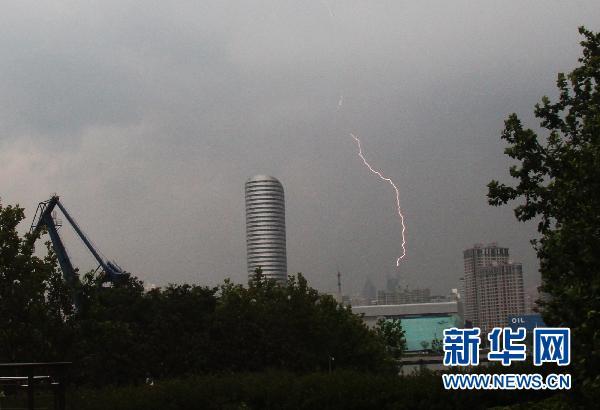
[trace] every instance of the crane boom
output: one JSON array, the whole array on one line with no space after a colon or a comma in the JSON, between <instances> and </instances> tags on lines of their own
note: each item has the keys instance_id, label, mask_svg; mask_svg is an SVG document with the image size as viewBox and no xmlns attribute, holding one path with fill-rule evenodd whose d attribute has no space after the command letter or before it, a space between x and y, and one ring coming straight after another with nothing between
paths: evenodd
<instances>
[{"instance_id":1,"label":"crane boom","mask_svg":"<svg viewBox=\"0 0 600 410\"><path fill-rule=\"evenodd\" d=\"M58 196L54 194L50 199L39 204L30 230L33 240L38 236L40 230L45 226L48 231L53 247L55 251L66 282L73 285L79 281L78 275L72 264L65 247L58 233L57 226L52 215L56 205L60 209L81 240L92 254L103 270L105 275L104 281L114 282L126 278L129 274L113 261L105 260L84 233L74 219L65 208L60 201Z\"/></svg>"}]
</instances>

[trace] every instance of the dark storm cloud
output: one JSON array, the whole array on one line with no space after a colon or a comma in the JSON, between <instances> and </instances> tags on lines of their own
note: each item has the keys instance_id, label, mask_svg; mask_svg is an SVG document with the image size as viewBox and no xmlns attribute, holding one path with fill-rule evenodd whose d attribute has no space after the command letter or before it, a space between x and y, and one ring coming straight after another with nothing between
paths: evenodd
<instances>
[{"instance_id":1,"label":"dark storm cloud","mask_svg":"<svg viewBox=\"0 0 600 410\"><path fill-rule=\"evenodd\" d=\"M14 2L0 16L0 179L3 202L18 202L32 212L36 203L56 191L102 251L145 280L159 284L187 281L215 284L228 276L243 282L245 269L243 182L251 175L264 172L280 178L287 192L289 269L305 272L313 284L324 290L335 288L335 270L340 268L347 291L359 290L367 276L382 285L385 275L396 272L395 260L400 250L400 234L391 187L377 180L359 161L350 131L362 137L366 158L398 184L407 225L407 257L398 270L411 286L428 286L441 293L456 285L462 270L461 251L475 242L498 241L525 265L527 286L535 286L537 263L528 241L535 233L533 226L516 223L510 209L490 208L485 201L486 183L493 178L506 178L508 165L499 136L505 116L515 110L532 126L531 110L543 94L553 94L556 72L572 69L579 54L577 26L584 24L595 31L600 13L592 2L536 4L522 3L321 1L287 1L235 2L94 2ZM93 264L65 229L69 247L83 269Z\"/></svg>"}]
</instances>

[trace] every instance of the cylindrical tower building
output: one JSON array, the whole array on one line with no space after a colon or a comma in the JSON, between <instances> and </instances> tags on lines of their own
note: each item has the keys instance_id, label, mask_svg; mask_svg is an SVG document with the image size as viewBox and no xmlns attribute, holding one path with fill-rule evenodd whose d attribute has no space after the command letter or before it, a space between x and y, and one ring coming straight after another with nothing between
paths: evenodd
<instances>
[{"instance_id":1,"label":"cylindrical tower building","mask_svg":"<svg viewBox=\"0 0 600 410\"><path fill-rule=\"evenodd\" d=\"M285 225L285 206L283 186L276 178L264 175L258 175L249 179L245 184L246 222L247 254L247 265L249 280L259 266L265 277L275 279L280 283L285 283L287 278L286 236Z\"/></svg>"}]
</instances>

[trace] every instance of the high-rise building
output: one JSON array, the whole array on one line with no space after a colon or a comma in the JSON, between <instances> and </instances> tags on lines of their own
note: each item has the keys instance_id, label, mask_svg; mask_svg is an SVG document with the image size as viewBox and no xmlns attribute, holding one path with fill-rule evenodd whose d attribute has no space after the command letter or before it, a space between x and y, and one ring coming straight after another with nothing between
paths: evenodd
<instances>
[{"instance_id":1,"label":"high-rise building","mask_svg":"<svg viewBox=\"0 0 600 410\"><path fill-rule=\"evenodd\" d=\"M394 275L388 275L386 279L386 291L390 292L394 292L398 290L401 287L401 283L400 278L398 274Z\"/></svg>"},{"instance_id":2,"label":"high-rise building","mask_svg":"<svg viewBox=\"0 0 600 410\"><path fill-rule=\"evenodd\" d=\"M487 245L477 244L463 252L464 262L464 315L465 321L469 322L475 327L479 327L484 335L496 326L503 327L508 325L507 320L509 316L525 313L522 267L521 263L514 263L509 260L509 249L500 247L495 243Z\"/></svg>"},{"instance_id":3,"label":"high-rise building","mask_svg":"<svg viewBox=\"0 0 600 410\"><path fill-rule=\"evenodd\" d=\"M280 283L285 283L287 278L286 238L285 223L285 209L284 190L282 184L274 177L263 175L258 175L249 179L245 184L246 222L247 256L247 266L249 278L254 274L256 269L260 267L265 277L277 280Z\"/></svg>"},{"instance_id":4,"label":"high-rise building","mask_svg":"<svg viewBox=\"0 0 600 410\"><path fill-rule=\"evenodd\" d=\"M369 305L373 303L373 301L377 299L377 292L376 288L372 282L370 278L367 278L364 285L361 295L364 300L366 301L365 305Z\"/></svg>"}]
</instances>

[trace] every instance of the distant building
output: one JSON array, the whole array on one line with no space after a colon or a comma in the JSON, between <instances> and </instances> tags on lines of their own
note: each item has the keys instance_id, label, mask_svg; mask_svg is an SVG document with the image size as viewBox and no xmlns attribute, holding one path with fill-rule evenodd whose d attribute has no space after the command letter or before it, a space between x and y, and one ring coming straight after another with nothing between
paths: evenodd
<instances>
[{"instance_id":1,"label":"distant building","mask_svg":"<svg viewBox=\"0 0 600 410\"><path fill-rule=\"evenodd\" d=\"M487 245L477 244L463 252L464 264L464 276L463 280L464 292L463 296L465 321L475 327L481 328L482 333L486 333L496 326L508 326L507 317L522 314L526 312L524 296L522 267L521 263L512 263L509 259L509 249L500 247L495 243Z\"/></svg>"},{"instance_id":2,"label":"distant building","mask_svg":"<svg viewBox=\"0 0 600 410\"><path fill-rule=\"evenodd\" d=\"M426 288L418 289L398 289L398 288L392 291L388 290L377 292L377 305L393 305L417 303L427 303L431 301L431 294L430 289Z\"/></svg>"},{"instance_id":3,"label":"distant building","mask_svg":"<svg viewBox=\"0 0 600 410\"><path fill-rule=\"evenodd\" d=\"M386 290L389 292L393 292L397 290L401 285L401 283L399 275L395 275L391 276L387 276L386 281Z\"/></svg>"},{"instance_id":4,"label":"distant building","mask_svg":"<svg viewBox=\"0 0 600 410\"><path fill-rule=\"evenodd\" d=\"M429 302L432 303L439 303L444 302L451 301L455 300L449 295L431 295L429 298Z\"/></svg>"},{"instance_id":5,"label":"distant building","mask_svg":"<svg viewBox=\"0 0 600 410\"><path fill-rule=\"evenodd\" d=\"M364 304L371 305L377 298L377 291L370 278L367 278L361 294L362 298L368 302Z\"/></svg>"},{"instance_id":6,"label":"distant building","mask_svg":"<svg viewBox=\"0 0 600 410\"><path fill-rule=\"evenodd\" d=\"M538 309L539 309L536 302L540 298L540 294L537 288L529 289L529 290L525 291L525 313L530 314L536 314Z\"/></svg>"},{"instance_id":7,"label":"distant building","mask_svg":"<svg viewBox=\"0 0 600 410\"><path fill-rule=\"evenodd\" d=\"M372 327L381 319L399 319L405 334L408 351L418 351L423 350L426 345L430 347L433 340L443 340L443 330L453 327L463 327L463 322L458 312L458 305L456 301L451 302L406 304L396 305L352 306L353 313L363 315L363 320L367 326Z\"/></svg>"},{"instance_id":8,"label":"distant building","mask_svg":"<svg viewBox=\"0 0 600 410\"><path fill-rule=\"evenodd\" d=\"M365 299L362 295L356 294L351 296L350 297L350 305L353 306L360 306L371 305L371 300L369 300Z\"/></svg>"},{"instance_id":9,"label":"distant building","mask_svg":"<svg viewBox=\"0 0 600 410\"><path fill-rule=\"evenodd\" d=\"M256 269L260 267L265 277L277 280L280 283L285 283L287 278L286 236L285 223L285 203L283 186L276 178L264 175L258 175L249 179L245 184L246 222L247 254L247 266L249 278L254 274Z\"/></svg>"}]
</instances>

